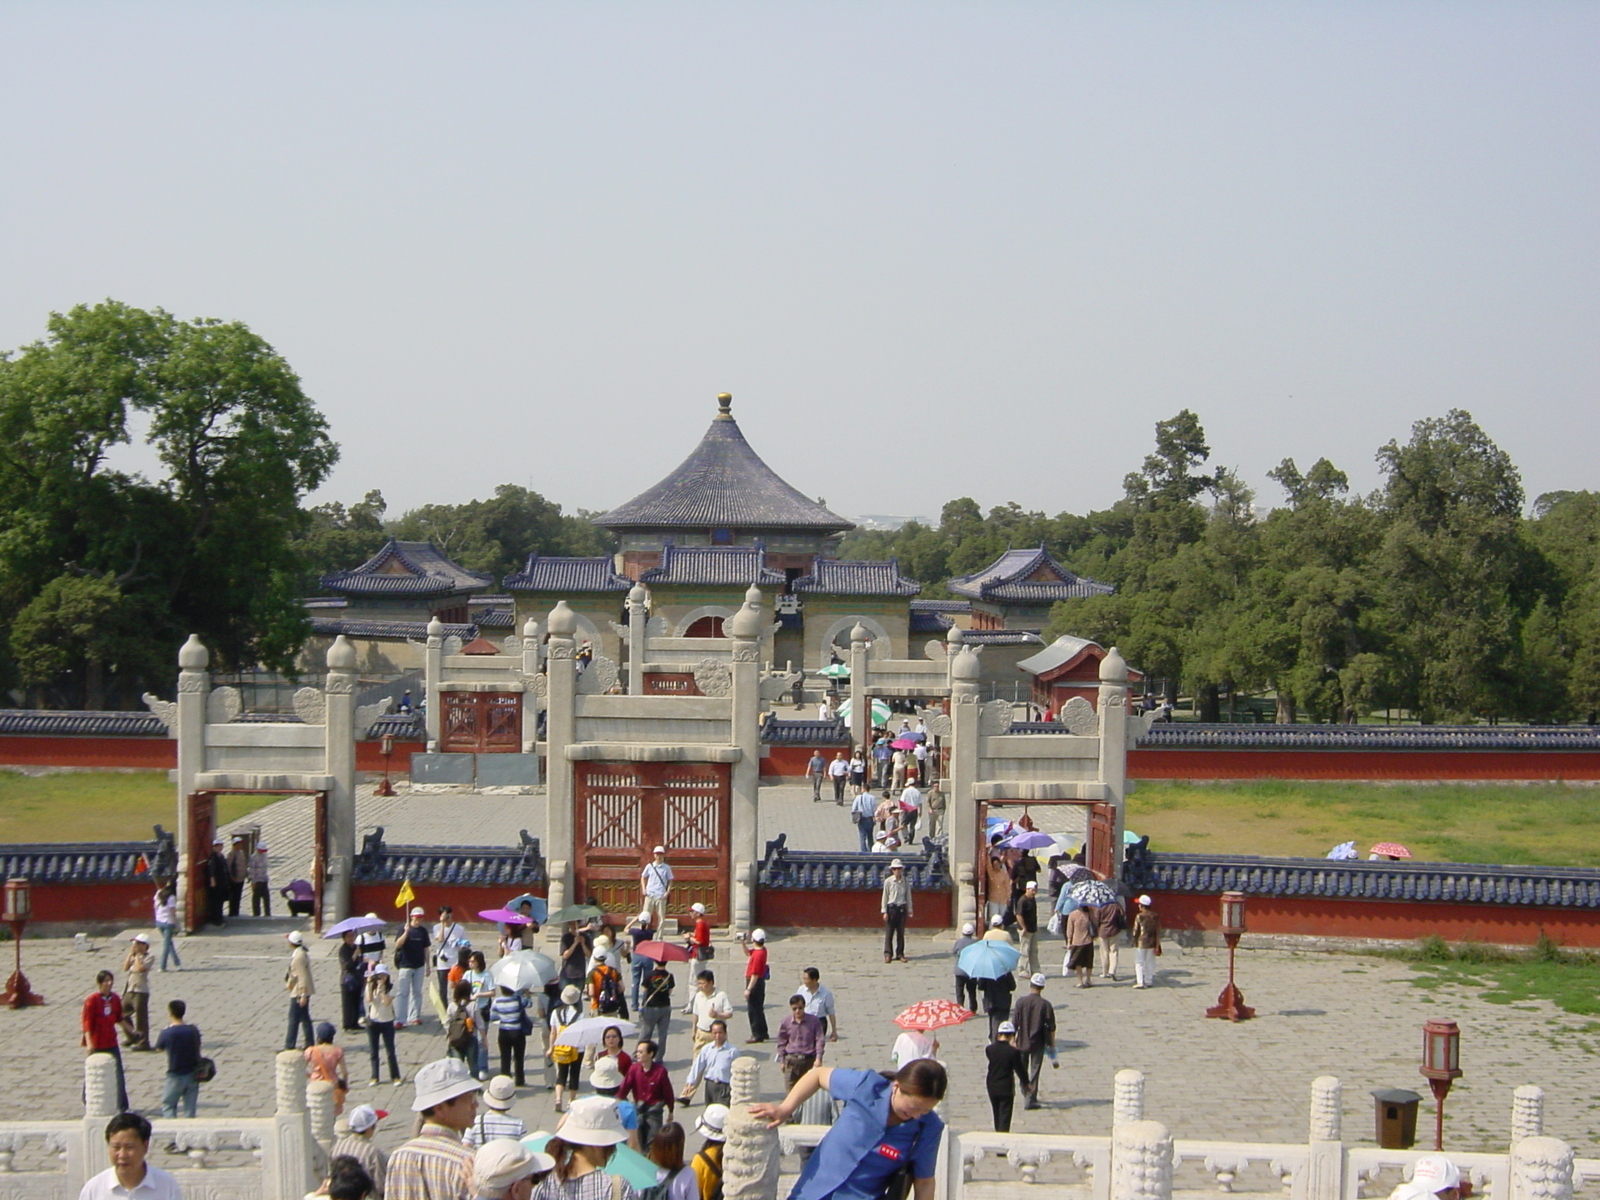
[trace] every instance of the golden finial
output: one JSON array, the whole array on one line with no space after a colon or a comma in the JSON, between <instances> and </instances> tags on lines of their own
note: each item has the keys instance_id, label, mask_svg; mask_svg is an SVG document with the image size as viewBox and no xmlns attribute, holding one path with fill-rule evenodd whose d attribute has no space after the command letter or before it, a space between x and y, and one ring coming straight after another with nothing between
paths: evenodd
<instances>
[{"instance_id":1,"label":"golden finial","mask_svg":"<svg viewBox=\"0 0 1600 1200\"><path fill-rule=\"evenodd\" d=\"M728 393L720 393L717 398L719 409L718 417L722 419L731 419L731 412L732 396Z\"/></svg>"}]
</instances>

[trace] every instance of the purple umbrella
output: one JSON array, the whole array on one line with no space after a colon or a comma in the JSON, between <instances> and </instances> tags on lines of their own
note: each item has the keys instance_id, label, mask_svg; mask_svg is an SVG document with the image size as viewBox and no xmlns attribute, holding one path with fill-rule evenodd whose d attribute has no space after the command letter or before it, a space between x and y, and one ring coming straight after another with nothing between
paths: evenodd
<instances>
[{"instance_id":1,"label":"purple umbrella","mask_svg":"<svg viewBox=\"0 0 1600 1200\"><path fill-rule=\"evenodd\" d=\"M1056 845L1055 838L1048 834L1038 831L1031 831L1025 830L1014 834L1010 837L1002 841L1001 846L1023 850L1033 850Z\"/></svg>"},{"instance_id":2,"label":"purple umbrella","mask_svg":"<svg viewBox=\"0 0 1600 1200\"><path fill-rule=\"evenodd\" d=\"M525 925L530 923L528 918L522 914L504 908L499 909L485 910L479 912L478 916L486 921L497 922L512 925Z\"/></svg>"}]
</instances>

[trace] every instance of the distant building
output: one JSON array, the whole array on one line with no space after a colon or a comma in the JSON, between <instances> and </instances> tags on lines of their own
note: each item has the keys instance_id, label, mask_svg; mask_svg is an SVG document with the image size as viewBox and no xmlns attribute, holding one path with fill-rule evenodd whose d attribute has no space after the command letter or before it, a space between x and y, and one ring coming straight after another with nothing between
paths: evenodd
<instances>
[{"instance_id":1,"label":"distant building","mask_svg":"<svg viewBox=\"0 0 1600 1200\"><path fill-rule=\"evenodd\" d=\"M946 585L951 592L970 601L972 615L971 628L978 630L1042 630L1048 623L1052 605L1061 601L1113 593L1113 586L1080 576L1060 565L1043 546L1036 549L1008 550L982 571L949 580Z\"/></svg>"}]
</instances>

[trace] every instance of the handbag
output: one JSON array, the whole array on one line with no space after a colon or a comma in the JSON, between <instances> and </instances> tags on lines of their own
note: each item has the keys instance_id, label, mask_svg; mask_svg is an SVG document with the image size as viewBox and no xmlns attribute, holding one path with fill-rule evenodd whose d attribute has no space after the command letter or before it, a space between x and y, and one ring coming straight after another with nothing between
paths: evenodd
<instances>
[{"instance_id":1,"label":"handbag","mask_svg":"<svg viewBox=\"0 0 1600 1200\"><path fill-rule=\"evenodd\" d=\"M1058 911L1052 914L1047 926L1048 931L1052 934L1060 934L1063 926L1063 920L1062 916Z\"/></svg>"},{"instance_id":2,"label":"handbag","mask_svg":"<svg viewBox=\"0 0 1600 1200\"><path fill-rule=\"evenodd\" d=\"M213 1059L202 1056L198 1060L193 1073L195 1081L199 1083L210 1083L216 1078L216 1065Z\"/></svg>"}]
</instances>

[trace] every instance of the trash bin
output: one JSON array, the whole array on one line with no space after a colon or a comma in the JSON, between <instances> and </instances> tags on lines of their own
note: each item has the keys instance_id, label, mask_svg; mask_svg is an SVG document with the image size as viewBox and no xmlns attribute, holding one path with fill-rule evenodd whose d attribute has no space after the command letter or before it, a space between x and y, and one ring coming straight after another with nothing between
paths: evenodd
<instances>
[{"instance_id":1,"label":"trash bin","mask_svg":"<svg viewBox=\"0 0 1600 1200\"><path fill-rule=\"evenodd\" d=\"M1415 1144L1418 1109L1422 1097L1419 1093L1405 1089L1381 1089L1372 1091L1375 1102L1376 1136L1379 1147L1387 1149L1409 1149Z\"/></svg>"}]
</instances>

